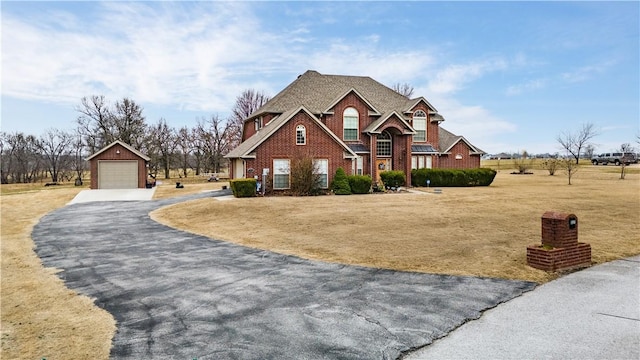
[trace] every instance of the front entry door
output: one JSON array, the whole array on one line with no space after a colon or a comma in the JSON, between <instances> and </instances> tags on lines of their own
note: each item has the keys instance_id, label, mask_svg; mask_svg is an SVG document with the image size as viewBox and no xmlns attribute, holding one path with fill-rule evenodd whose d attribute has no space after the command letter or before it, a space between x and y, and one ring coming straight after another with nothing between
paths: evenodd
<instances>
[{"instance_id":1,"label":"front entry door","mask_svg":"<svg viewBox=\"0 0 640 360\"><path fill-rule=\"evenodd\" d=\"M375 162L376 168L376 181L380 184L381 184L380 173L384 171L388 171L392 170L391 163L391 159L387 158L382 158L384 159L376 159L376 164Z\"/></svg>"}]
</instances>

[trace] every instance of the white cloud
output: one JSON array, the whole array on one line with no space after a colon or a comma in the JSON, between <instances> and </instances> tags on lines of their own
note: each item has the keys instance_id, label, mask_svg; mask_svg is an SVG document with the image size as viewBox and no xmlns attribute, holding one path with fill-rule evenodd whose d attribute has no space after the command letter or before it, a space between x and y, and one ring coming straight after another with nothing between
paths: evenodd
<instances>
[{"instance_id":1,"label":"white cloud","mask_svg":"<svg viewBox=\"0 0 640 360\"><path fill-rule=\"evenodd\" d=\"M497 58L462 64L443 65L437 62L440 57L436 48L413 50L384 48L382 35L371 34L347 40L340 38L319 40L307 27L298 26L285 33L275 33L253 13L250 4L219 2L191 3L138 2L134 3L106 2L96 12L97 18L87 19L57 10L55 16L36 19L17 18L6 12L2 15L3 44L2 71L2 94L29 100L39 100L76 105L81 97L100 93L111 99L129 97L146 106L153 105L189 110L218 112L231 107L236 96L247 87L263 90L272 95L282 89L266 79L313 69L325 74L344 74L369 76L387 85L405 81L416 87L416 96L426 96L448 120L444 125L448 130L464 135L479 146L492 142L496 134L514 132L515 126L507 121L496 117L481 106L461 104L455 97L456 92L487 74L508 68L507 61ZM516 61L526 61L521 55Z\"/></svg>"},{"instance_id":2,"label":"white cloud","mask_svg":"<svg viewBox=\"0 0 640 360\"><path fill-rule=\"evenodd\" d=\"M436 72L435 76L429 80L428 89L430 93L441 94L450 94L459 90L469 83L481 77L488 72L504 69L507 67L507 62L501 59L492 59L479 62L473 62L466 64L456 64L450 65Z\"/></svg>"},{"instance_id":3,"label":"white cloud","mask_svg":"<svg viewBox=\"0 0 640 360\"><path fill-rule=\"evenodd\" d=\"M528 81L522 84L510 86L506 89L506 94L510 96L522 94L522 93L536 90L544 88L548 83L548 79L544 79L536 79Z\"/></svg>"},{"instance_id":4,"label":"white cloud","mask_svg":"<svg viewBox=\"0 0 640 360\"><path fill-rule=\"evenodd\" d=\"M573 83L585 81L604 72L616 63L614 60L609 60L600 64L590 65L586 65L578 68L571 71L565 72L560 75L561 79L567 82Z\"/></svg>"}]
</instances>

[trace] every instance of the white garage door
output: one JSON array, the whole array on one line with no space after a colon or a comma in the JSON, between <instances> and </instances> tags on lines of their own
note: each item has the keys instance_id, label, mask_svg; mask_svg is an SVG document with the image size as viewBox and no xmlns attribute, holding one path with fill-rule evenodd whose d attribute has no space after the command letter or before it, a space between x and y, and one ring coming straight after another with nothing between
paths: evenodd
<instances>
[{"instance_id":1,"label":"white garage door","mask_svg":"<svg viewBox=\"0 0 640 360\"><path fill-rule=\"evenodd\" d=\"M138 187L138 161L100 161L98 164L98 189L129 189Z\"/></svg>"}]
</instances>

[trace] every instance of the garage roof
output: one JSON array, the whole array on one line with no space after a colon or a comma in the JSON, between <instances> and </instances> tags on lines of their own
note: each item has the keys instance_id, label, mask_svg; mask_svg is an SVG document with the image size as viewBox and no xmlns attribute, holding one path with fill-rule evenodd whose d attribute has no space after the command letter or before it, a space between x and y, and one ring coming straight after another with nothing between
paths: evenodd
<instances>
[{"instance_id":1,"label":"garage roof","mask_svg":"<svg viewBox=\"0 0 640 360\"><path fill-rule=\"evenodd\" d=\"M90 160L95 157L109 149L118 144L125 148L146 161L149 161L150 159L149 157L143 154L129 145L119 140L117 140L103 148L86 159Z\"/></svg>"}]
</instances>

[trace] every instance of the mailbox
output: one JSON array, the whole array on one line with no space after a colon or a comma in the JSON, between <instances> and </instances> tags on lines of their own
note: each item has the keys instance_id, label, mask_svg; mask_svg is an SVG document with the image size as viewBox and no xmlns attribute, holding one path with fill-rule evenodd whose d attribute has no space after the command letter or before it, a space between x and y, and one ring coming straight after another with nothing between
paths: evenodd
<instances>
[{"instance_id":1,"label":"mailbox","mask_svg":"<svg viewBox=\"0 0 640 360\"><path fill-rule=\"evenodd\" d=\"M558 212L548 211L542 215L542 244L554 247L567 247L576 245L578 242L578 218L573 214L562 213Z\"/></svg>"}]
</instances>

